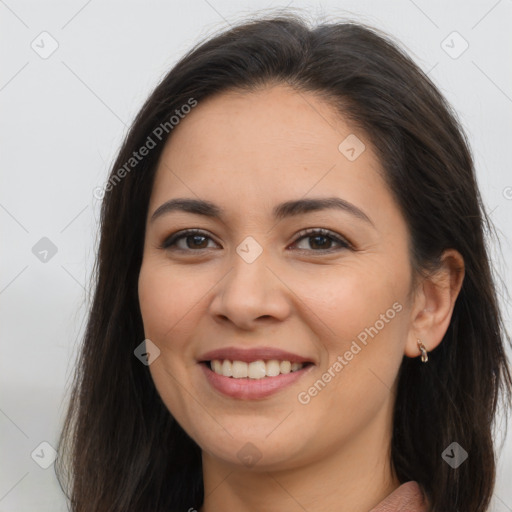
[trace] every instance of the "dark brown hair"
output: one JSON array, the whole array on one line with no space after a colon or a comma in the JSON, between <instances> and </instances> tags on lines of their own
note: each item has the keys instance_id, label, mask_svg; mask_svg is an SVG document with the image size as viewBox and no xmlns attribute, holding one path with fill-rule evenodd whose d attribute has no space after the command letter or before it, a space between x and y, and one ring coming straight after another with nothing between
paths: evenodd
<instances>
[{"instance_id":1,"label":"dark brown hair","mask_svg":"<svg viewBox=\"0 0 512 512\"><path fill-rule=\"evenodd\" d=\"M387 182L407 223L412 244L410 258L415 273L434 270L444 249L455 248L465 260L465 276L444 341L429 355L428 365L404 356L400 370L395 409L390 462L400 481L417 480L438 512L485 512L490 501L495 481L494 420L501 391L508 408L512 384L504 350L507 339L500 314L484 236L493 230L480 198L468 142L454 112L428 77L392 39L377 30L355 22L327 23L311 28L298 16L280 14L243 23L201 43L182 58L157 86L136 117L113 166L110 179L173 113L194 98L198 102L230 88L248 92L272 83L283 83L299 91L320 94L342 115L365 133L380 159ZM94 276L94 295L59 447L56 470L74 511L109 511L166 512L199 508L203 501L201 451L169 413L156 390L147 368L132 353L144 338L137 288L142 259L146 216L156 168L163 146L172 133L171 128L137 166L107 190L101 210L101 236ZM455 440L470 454L464 463L454 470L440 455Z\"/></svg>"}]
</instances>

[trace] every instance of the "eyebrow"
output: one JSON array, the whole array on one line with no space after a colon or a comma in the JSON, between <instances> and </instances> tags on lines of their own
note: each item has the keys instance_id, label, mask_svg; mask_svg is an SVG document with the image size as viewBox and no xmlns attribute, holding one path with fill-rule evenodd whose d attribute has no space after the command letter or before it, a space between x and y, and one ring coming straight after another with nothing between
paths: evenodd
<instances>
[{"instance_id":1,"label":"eyebrow","mask_svg":"<svg viewBox=\"0 0 512 512\"><path fill-rule=\"evenodd\" d=\"M284 202L274 207L273 212L273 217L278 220L311 212L329 209L336 209L344 211L374 226L373 222L370 219L363 211L351 203L343 199L336 197L329 197L327 198L316 198L293 200ZM182 211L205 216L217 219L222 219L224 212L220 207L210 201L187 198L176 198L167 201L158 207L151 216L151 222L165 214L175 211Z\"/></svg>"}]
</instances>

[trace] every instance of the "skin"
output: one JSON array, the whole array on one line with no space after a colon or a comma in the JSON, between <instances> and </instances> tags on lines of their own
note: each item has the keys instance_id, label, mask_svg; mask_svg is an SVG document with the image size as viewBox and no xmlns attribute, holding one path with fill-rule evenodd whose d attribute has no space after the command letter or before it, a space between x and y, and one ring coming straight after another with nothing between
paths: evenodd
<instances>
[{"instance_id":1,"label":"skin","mask_svg":"<svg viewBox=\"0 0 512 512\"><path fill-rule=\"evenodd\" d=\"M368 511L400 485L389 464L392 415L398 372L403 356L419 357L418 337L430 351L438 345L446 331L463 277L463 258L453 250L445 251L441 270L413 286L407 225L381 175L381 166L365 134L350 126L327 102L312 93L298 93L283 85L272 85L253 92L226 92L201 102L174 129L159 162L149 207L143 260L139 280L139 298L146 336L160 348L161 354L150 366L151 377L167 408L202 449L206 499L200 512L223 510L256 511ZM316 365L297 382L264 400L243 400L222 396L208 384L197 359L208 350L235 345L246 348L270 345L308 357ZM402 308L331 380L308 404L299 403L298 394L309 389L344 354L362 331L373 325L397 302ZM270 213L276 204L293 199L335 197L348 201L368 215L369 223L343 210L326 209L276 221ZM227 212L220 220L178 210L151 220L151 215L165 201L179 197L210 200ZM181 249L160 247L172 233L189 228L204 230L208 238L199 240L201 249L194 248L194 237L176 242ZM352 162L337 147L349 134L355 134L367 148ZM254 238L264 251L249 264L235 250L248 235ZM334 239L296 236L304 228L324 228L352 243L352 248L341 247ZM236 454L250 441L261 458L250 468Z\"/></svg>"}]
</instances>

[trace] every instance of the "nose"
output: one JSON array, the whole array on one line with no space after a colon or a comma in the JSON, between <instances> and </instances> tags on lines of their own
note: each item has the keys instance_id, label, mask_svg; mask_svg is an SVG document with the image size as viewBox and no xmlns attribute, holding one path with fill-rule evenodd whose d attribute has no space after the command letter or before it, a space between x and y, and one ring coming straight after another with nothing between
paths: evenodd
<instances>
[{"instance_id":1,"label":"nose","mask_svg":"<svg viewBox=\"0 0 512 512\"><path fill-rule=\"evenodd\" d=\"M290 315L291 303L288 288L279 277L278 273L267 265L268 261L264 251L258 258L250 263L234 252L232 268L218 286L216 295L210 304L210 313L215 317L216 321L224 323L230 322L240 329L247 330L252 330L263 323L279 322L284 320Z\"/></svg>"}]
</instances>

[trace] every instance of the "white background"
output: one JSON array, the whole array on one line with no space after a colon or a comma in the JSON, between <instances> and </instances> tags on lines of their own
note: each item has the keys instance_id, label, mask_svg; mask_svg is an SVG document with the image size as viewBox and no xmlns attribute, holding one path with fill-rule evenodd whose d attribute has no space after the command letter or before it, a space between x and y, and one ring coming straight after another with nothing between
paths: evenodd
<instances>
[{"instance_id":1,"label":"white background","mask_svg":"<svg viewBox=\"0 0 512 512\"><path fill-rule=\"evenodd\" d=\"M512 181L510 149L512 138L511 0L451 1L395 0L291 2L207 0L169 1L38 1L0 0L0 136L1 158L0 219L2 231L0 289L1 358L0 363L0 427L1 431L0 512L65 511L66 505L54 474L54 465L42 470L30 456L43 440L56 447L77 348L82 335L90 290L88 284L96 251L99 202L92 194L95 187L102 186L127 128L152 88L186 50L205 36L222 29L257 10L289 5L318 19L355 19L381 28L399 40L455 107L469 136L485 203L502 239L502 255L496 250L493 257L504 282L510 286L511 276L503 261L511 261L512 205ZM512 511L512 447L509 436L502 452L494 502L495 511ZM455 30L470 46L457 59L447 54L441 43ZM49 237L58 252L44 264L31 251L41 237ZM50 49L51 39L40 40L45 30L58 42L58 49L45 60L31 48L31 43ZM447 42L458 52L464 43L457 35ZM507 326L510 331L510 303L503 297Z\"/></svg>"}]
</instances>

